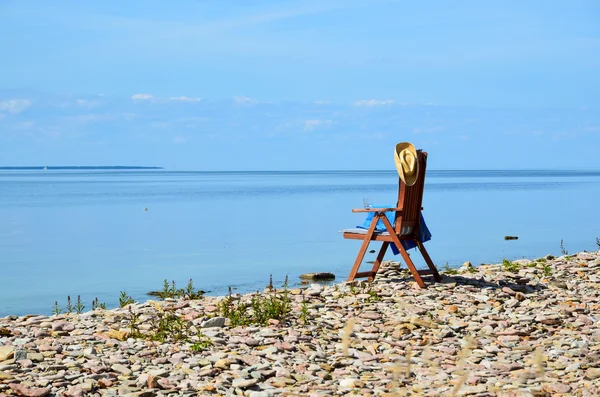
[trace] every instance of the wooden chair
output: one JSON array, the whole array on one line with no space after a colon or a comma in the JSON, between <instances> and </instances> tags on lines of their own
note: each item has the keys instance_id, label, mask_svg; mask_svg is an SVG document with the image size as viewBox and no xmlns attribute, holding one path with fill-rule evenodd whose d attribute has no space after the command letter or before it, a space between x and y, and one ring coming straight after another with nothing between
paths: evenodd
<instances>
[{"instance_id":1,"label":"wooden chair","mask_svg":"<svg viewBox=\"0 0 600 397\"><path fill-rule=\"evenodd\" d=\"M352 281L358 278L368 277L369 281L373 281L390 243L394 243L417 283L422 288L426 288L421 275L432 275L435 281L440 282L441 278L433 262L418 237L419 233L426 168L427 153L418 149L417 154L419 165L419 173L416 183L409 187L399 178L398 200L396 208L367 208L353 209L352 212L361 213L373 212L374 216L368 229L360 229L344 230L343 237L349 239L363 240L362 244L347 281ZM429 270L417 270L408 253L401 244L401 240L412 240L416 245L427 263ZM382 245L371 270L364 272L358 272L371 241L383 241ZM385 211L395 211L395 218L393 227L385 215ZM376 225L380 219L385 225L387 232L376 232Z\"/></svg>"}]
</instances>

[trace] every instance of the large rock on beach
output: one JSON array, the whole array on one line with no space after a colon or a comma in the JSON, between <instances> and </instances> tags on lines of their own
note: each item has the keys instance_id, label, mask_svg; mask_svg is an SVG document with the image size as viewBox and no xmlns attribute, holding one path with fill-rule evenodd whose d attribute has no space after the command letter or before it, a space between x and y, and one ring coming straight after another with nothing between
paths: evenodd
<instances>
[{"instance_id":1,"label":"large rock on beach","mask_svg":"<svg viewBox=\"0 0 600 397\"><path fill-rule=\"evenodd\" d=\"M333 273L323 272L318 272L314 273L308 273L300 275L300 279L314 281L328 281L335 280L335 276Z\"/></svg>"},{"instance_id":2,"label":"large rock on beach","mask_svg":"<svg viewBox=\"0 0 600 397\"><path fill-rule=\"evenodd\" d=\"M5 361L9 359L14 357L14 352L15 348L11 345L7 345L9 346L0 346L0 362Z\"/></svg>"}]
</instances>

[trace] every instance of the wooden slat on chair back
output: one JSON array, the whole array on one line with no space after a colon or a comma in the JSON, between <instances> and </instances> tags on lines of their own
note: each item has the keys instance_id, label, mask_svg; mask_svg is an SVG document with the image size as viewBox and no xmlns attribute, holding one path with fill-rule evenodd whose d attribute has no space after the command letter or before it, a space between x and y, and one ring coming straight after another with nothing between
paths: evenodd
<instances>
[{"instance_id":1,"label":"wooden slat on chair back","mask_svg":"<svg viewBox=\"0 0 600 397\"><path fill-rule=\"evenodd\" d=\"M403 227L412 227L412 232L409 234L416 234L418 232L424 187L425 175L426 171L427 153L418 149L417 153L419 165L418 177L414 185L408 187L399 177L399 188L397 208L402 208L402 213L397 213L395 227L396 232L400 233Z\"/></svg>"}]
</instances>

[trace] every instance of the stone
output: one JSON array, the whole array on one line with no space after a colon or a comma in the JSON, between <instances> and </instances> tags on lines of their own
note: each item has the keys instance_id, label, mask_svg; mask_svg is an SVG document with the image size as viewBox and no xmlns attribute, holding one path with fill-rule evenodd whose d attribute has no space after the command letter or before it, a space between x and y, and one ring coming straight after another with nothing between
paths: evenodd
<instances>
[{"instance_id":1,"label":"stone","mask_svg":"<svg viewBox=\"0 0 600 397\"><path fill-rule=\"evenodd\" d=\"M360 388L364 386L364 382L359 381L358 379L348 378L346 379L341 379L339 383L341 387L346 388Z\"/></svg>"},{"instance_id":2,"label":"stone","mask_svg":"<svg viewBox=\"0 0 600 397\"><path fill-rule=\"evenodd\" d=\"M167 378L158 378L156 383L157 383L160 388L166 390L174 389L175 387L175 385Z\"/></svg>"},{"instance_id":3,"label":"stone","mask_svg":"<svg viewBox=\"0 0 600 397\"><path fill-rule=\"evenodd\" d=\"M14 350L15 350L13 346L0 346L0 362L5 361L9 359L14 357Z\"/></svg>"},{"instance_id":4,"label":"stone","mask_svg":"<svg viewBox=\"0 0 600 397\"><path fill-rule=\"evenodd\" d=\"M57 321L52 323L52 330L57 332L60 331L69 332L74 330L76 325L71 322L65 321Z\"/></svg>"},{"instance_id":5,"label":"stone","mask_svg":"<svg viewBox=\"0 0 600 397\"><path fill-rule=\"evenodd\" d=\"M236 388L238 388L245 389L253 386L257 384L259 382L255 379L249 379L237 378L232 381L232 386Z\"/></svg>"},{"instance_id":6,"label":"stone","mask_svg":"<svg viewBox=\"0 0 600 397\"><path fill-rule=\"evenodd\" d=\"M594 380L600 378L600 368L590 368L586 371L585 376L585 378L588 379Z\"/></svg>"},{"instance_id":7,"label":"stone","mask_svg":"<svg viewBox=\"0 0 600 397\"><path fill-rule=\"evenodd\" d=\"M51 390L50 388L45 388L29 387L23 384L17 384L11 383L13 384L9 384L10 389L18 396L27 397L43 397L49 395Z\"/></svg>"},{"instance_id":8,"label":"stone","mask_svg":"<svg viewBox=\"0 0 600 397\"><path fill-rule=\"evenodd\" d=\"M72 386L67 389L67 391L63 392L63 396L66 397L80 397L84 396L84 392L81 386Z\"/></svg>"},{"instance_id":9,"label":"stone","mask_svg":"<svg viewBox=\"0 0 600 397\"><path fill-rule=\"evenodd\" d=\"M265 391L253 391L248 394L248 397L271 397L274 395Z\"/></svg>"},{"instance_id":10,"label":"stone","mask_svg":"<svg viewBox=\"0 0 600 397\"><path fill-rule=\"evenodd\" d=\"M551 393L555 394L558 393L562 394L569 393L571 390L571 386L567 384L559 383L552 383L545 385L545 389Z\"/></svg>"},{"instance_id":11,"label":"stone","mask_svg":"<svg viewBox=\"0 0 600 397\"><path fill-rule=\"evenodd\" d=\"M224 327L226 319L223 317L214 317L202 322L201 327L203 328L220 327Z\"/></svg>"},{"instance_id":12,"label":"stone","mask_svg":"<svg viewBox=\"0 0 600 397\"><path fill-rule=\"evenodd\" d=\"M121 364L115 364L111 366L111 369L116 372L120 373L124 375L128 375L132 374L132 370L125 366Z\"/></svg>"},{"instance_id":13,"label":"stone","mask_svg":"<svg viewBox=\"0 0 600 397\"><path fill-rule=\"evenodd\" d=\"M27 350L23 349L16 349L14 352L14 358L15 362L25 360L29 359L28 358L28 354Z\"/></svg>"},{"instance_id":14,"label":"stone","mask_svg":"<svg viewBox=\"0 0 600 397\"><path fill-rule=\"evenodd\" d=\"M323 272L319 272L315 273L308 273L300 275L300 279L314 281L326 281L335 280L335 276L333 273Z\"/></svg>"}]
</instances>

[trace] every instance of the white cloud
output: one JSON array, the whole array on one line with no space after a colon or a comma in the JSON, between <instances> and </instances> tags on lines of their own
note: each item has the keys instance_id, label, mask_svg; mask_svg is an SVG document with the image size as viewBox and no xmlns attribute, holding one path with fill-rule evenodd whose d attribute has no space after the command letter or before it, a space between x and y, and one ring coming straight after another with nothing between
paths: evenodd
<instances>
[{"instance_id":1,"label":"white cloud","mask_svg":"<svg viewBox=\"0 0 600 397\"><path fill-rule=\"evenodd\" d=\"M247 103L251 103L255 101L251 98L243 96L234 96L233 98L236 103L240 104Z\"/></svg>"},{"instance_id":2,"label":"white cloud","mask_svg":"<svg viewBox=\"0 0 600 397\"><path fill-rule=\"evenodd\" d=\"M189 138L188 137L184 135L179 134L174 137L174 143L179 145L187 143L189 140Z\"/></svg>"},{"instance_id":3,"label":"white cloud","mask_svg":"<svg viewBox=\"0 0 600 397\"><path fill-rule=\"evenodd\" d=\"M196 97L191 97L182 96L178 97L170 97L169 99L174 101L191 102L197 102L202 100L202 98Z\"/></svg>"},{"instance_id":4,"label":"white cloud","mask_svg":"<svg viewBox=\"0 0 600 397\"><path fill-rule=\"evenodd\" d=\"M17 114L25 110L30 107L32 102L30 100L22 99L14 99L10 100L0 101L0 110L5 110L13 114Z\"/></svg>"},{"instance_id":5,"label":"white cloud","mask_svg":"<svg viewBox=\"0 0 600 397\"><path fill-rule=\"evenodd\" d=\"M20 122L13 125L13 128L17 130L28 130L32 129L35 125L35 121L22 121L24 122Z\"/></svg>"},{"instance_id":6,"label":"white cloud","mask_svg":"<svg viewBox=\"0 0 600 397\"><path fill-rule=\"evenodd\" d=\"M370 107L388 105L394 104L396 102L393 100L381 100L371 99L369 100L360 100L355 102L353 106L366 107Z\"/></svg>"},{"instance_id":7,"label":"white cloud","mask_svg":"<svg viewBox=\"0 0 600 397\"><path fill-rule=\"evenodd\" d=\"M133 100L150 100L154 98L153 95L149 94L135 94L130 98Z\"/></svg>"},{"instance_id":8,"label":"white cloud","mask_svg":"<svg viewBox=\"0 0 600 397\"><path fill-rule=\"evenodd\" d=\"M331 120L306 120L304 123L304 130L306 131L310 131L314 129L315 127L323 125L329 125L333 123L333 121Z\"/></svg>"},{"instance_id":9,"label":"white cloud","mask_svg":"<svg viewBox=\"0 0 600 397\"><path fill-rule=\"evenodd\" d=\"M412 133L416 134L433 133L446 130L445 129L445 127L439 126L428 126L424 127L415 127L412 129Z\"/></svg>"}]
</instances>

